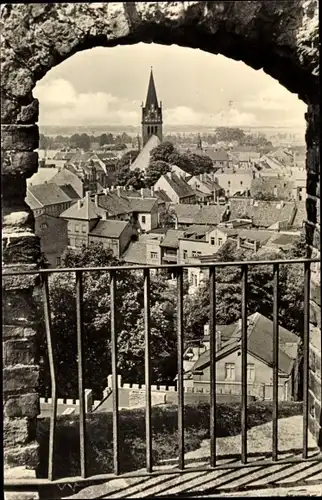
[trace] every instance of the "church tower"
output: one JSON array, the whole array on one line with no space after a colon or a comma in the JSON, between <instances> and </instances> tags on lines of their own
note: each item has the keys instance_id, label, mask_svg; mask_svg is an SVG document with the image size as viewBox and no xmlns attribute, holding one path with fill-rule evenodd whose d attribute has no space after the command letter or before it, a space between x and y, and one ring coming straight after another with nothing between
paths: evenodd
<instances>
[{"instance_id":1,"label":"church tower","mask_svg":"<svg viewBox=\"0 0 322 500\"><path fill-rule=\"evenodd\" d=\"M142 132L143 148L152 135L156 135L162 143L162 126L163 122L162 117L162 104L160 100L160 107L158 102L157 97L153 74L152 68L151 66L151 70L147 96L145 106L142 105Z\"/></svg>"}]
</instances>

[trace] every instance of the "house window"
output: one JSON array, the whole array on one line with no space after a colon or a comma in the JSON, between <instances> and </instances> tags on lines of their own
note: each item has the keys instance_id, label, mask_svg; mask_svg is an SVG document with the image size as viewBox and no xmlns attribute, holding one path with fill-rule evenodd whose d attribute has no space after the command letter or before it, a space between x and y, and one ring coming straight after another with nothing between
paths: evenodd
<instances>
[{"instance_id":1,"label":"house window","mask_svg":"<svg viewBox=\"0 0 322 500\"><path fill-rule=\"evenodd\" d=\"M187 259L188 255L188 254L187 250L183 250L183 259Z\"/></svg>"},{"instance_id":2,"label":"house window","mask_svg":"<svg viewBox=\"0 0 322 500\"><path fill-rule=\"evenodd\" d=\"M243 186L243 181L240 181L240 185Z\"/></svg>"},{"instance_id":3,"label":"house window","mask_svg":"<svg viewBox=\"0 0 322 500\"><path fill-rule=\"evenodd\" d=\"M75 224L75 232L79 232L79 224Z\"/></svg>"},{"instance_id":4,"label":"house window","mask_svg":"<svg viewBox=\"0 0 322 500\"><path fill-rule=\"evenodd\" d=\"M233 363L225 363L225 379L230 380L235 380L235 364Z\"/></svg>"},{"instance_id":5,"label":"house window","mask_svg":"<svg viewBox=\"0 0 322 500\"><path fill-rule=\"evenodd\" d=\"M227 190L226 192L226 196L229 197L230 195L230 190Z\"/></svg>"},{"instance_id":6,"label":"house window","mask_svg":"<svg viewBox=\"0 0 322 500\"><path fill-rule=\"evenodd\" d=\"M156 252L152 252L150 253L151 259L156 260L158 257L158 253Z\"/></svg>"},{"instance_id":7,"label":"house window","mask_svg":"<svg viewBox=\"0 0 322 500\"><path fill-rule=\"evenodd\" d=\"M82 226L82 230L85 234L87 229L86 227L86 224L83 224Z\"/></svg>"},{"instance_id":8,"label":"house window","mask_svg":"<svg viewBox=\"0 0 322 500\"><path fill-rule=\"evenodd\" d=\"M215 238L213 237L211 237L211 245L215 245Z\"/></svg>"},{"instance_id":9,"label":"house window","mask_svg":"<svg viewBox=\"0 0 322 500\"><path fill-rule=\"evenodd\" d=\"M228 181L228 185L230 188L231 184L231 181Z\"/></svg>"},{"instance_id":10,"label":"house window","mask_svg":"<svg viewBox=\"0 0 322 500\"><path fill-rule=\"evenodd\" d=\"M58 257L56 259L56 265L59 266L61 265L61 259L62 258Z\"/></svg>"},{"instance_id":11,"label":"house window","mask_svg":"<svg viewBox=\"0 0 322 500\"><path fill-rule=\"evenodd\" d=\"M250 381L254 381L255 379L255 365L253 364L247 364L247 380Z\"/></svg>"},{"instance_id":12,"label":"house window","mask_svg":"<svg viewBox=\"0 0 322 500\"><path fill-rule=\"evenodd\" d=\"M223 239L222 238L218 238L218 246L221 246L223 242Z\"/></svg>"},{"instance_id":13,"label":"house window","mask_svg":"<svg viewBox=\"0 0 322 500\"><path fill-rule=\"evenodd\" d=\"M48 224L46 223L42 223L41 225L41 229L45 230L46 229L48 228Z\"/></svg>"},{"instance_id":14,"label":"house window","mask_svg":"<svg viewBox=\"0 0 322 500\"><path fill-rule=\"evenodd\" d=\"M145 224L146 222L146 216L142 216L141 219L142 223Z\"/></svg>"}]
</instances>

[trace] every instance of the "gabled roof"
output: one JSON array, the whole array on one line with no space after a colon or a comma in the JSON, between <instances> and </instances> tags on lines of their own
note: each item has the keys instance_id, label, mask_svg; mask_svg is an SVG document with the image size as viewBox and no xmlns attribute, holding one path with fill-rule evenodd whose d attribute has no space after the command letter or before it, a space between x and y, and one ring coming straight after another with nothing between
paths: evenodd
<instances>
[{"instance_id":1,"label":"gabled roof","mask_svg":"<svg viewBox=\"0 0 322 500\"><path fill-rule=\"evenodd\" d=\"M134 212L145 212L150 213L153 209L158 203L158 202L157 198L128 198L130 209Z\"/></svg>"},{"instance_id":2,"label":"gabled roof","mask_svg":"<svg viewBox=\"0 0 322 500\"><path fill-rule=\"evenodd\" d=\"M98 199L98 206L106 210L111 215L127 214L133 211L130 204L129 199L121 196L114 192L110 192L106 193L101 193L97 195Z\"/></svg>"},{"instance_id":3,"label":"gabled roof","mask_svg":"<svg viewBox=\"0 0 322 500\"><path fill-rule=\"evenodd\" d=\"M137 241L131 243L123 255L122 258L126 263L137 264L145 264L147 263L146 254L146 242L144 242Z\"/></svg>"},{"instance_id":4,"label":"gabled roof","mask_svg":"<svg viewBox=\"0 0 322 500\"><path fill-rule=\"evenodd\" d=\"M44 183L44 184L32 186L32 185L27 188L27 195L26 199L29 206L33 209L33 205L35 205L35 201L36 199L36 204L35 208L43 207L61 203L70 202L71 198L61 189L61 187L54 183Z\"/></svg>"},{"instance_id":5,"label":"gabled roof","mask_svg":"<svg viewBox=\"0 0 322 500\"><path fill-rule=\"evenodd\" d=\"M124 230L128 224L128 221L110 220L100 220L96 226L90 231L89 235L94 236L108 238L119 238Z\"/></svg>"},{"instance_id":6,"label":"gabled roof","mask_svg":"<svg viewBox=\"0 0 322 500\"><path fill-rule=\"evenodd\" d=\"M285 221L291 223L294 215L295 207L295 203L293 202L267 201L246 199L241 199L231 198L229 201L231 215L230 218L235 219L240 218L246 214L252 219L255 226L267 228L278 222Z\"/></svg>"},{"instance_id":7,"label":"gabled roof","mask_svg":"<svg viewBox=\"0 0 322 500\"><path fill-rule=\"evenodd\" d=\"M60 187L71 200L75 200L80 199L80 196L78 194L70 184L65 184L67 185L60 185Z\"/></svg>"},{"instance_id":8,"label":"gabled roof","mask_svg":"<svg viewBox=\"0 0 322 500\"><path fill-rule=\"evenodd\" d=\"M86 197L74 204L62 213L61 212L60 217L68 219L88 220L93 220L97 219L106 215L106 210L101 209L95 205L94 201L88 197Z\"/></svg>"},{"instance_id":9,"label":"gabled roof","mask_svg":"<svg viewBox=\"0 0 322 500\"><path fill-rule=\"evenodd\" d=\"M160 247L174 248L175 249L179 248L179 238L183 237L185 232L184 230L169 229L166 234L164 238L160 244Z\"/></svg>"},{"instance_id":10,"label":"gabled roof","mask_svg":"<svg viewBox=\"0 0 322 500\"><path fill-rule=\"evenodd\" d=\"M40 167L38 170L31 178L27 179L27 187L34 186L41 184L43 184L46 182L52 181L53 177L59 172L59 168L52 168Z\"/></svg>"},{"instance_id":11,"label":"gabled roof","mask_svg":"<svg viewBox=\"0 0 322 500\"><path fill-rule=\"evenodd\" d=\"M168 172L164 177L179 198L182 198L195 195L194 191L188 183L183 179L178 176L173 172Z\"/></svg>"},{"instance_id":12,"label":"gabled roof","mask_svg":"<svg viewBox=\"0 0 322 500\"><path fill-rule=\"evenodd\" d=\"M255 230L249 229L243 229L235 228L234 230L240 238L256 241L263 244L264 243L269 240L272 236L272 232L268 231L262 231L254 229Z\"/></svg>"},{"instance_id":13,"label":"gabled roof","mask_svg":"<svg viewBox=\"0 0 322 500\"><path fill-rule=\"evenodd\" d=\"M221 221L222 214L225 212L226 207L223 205L217 205L201 206L193 204L174 204L170 206L175 213L178 219L178 223L181 224L216 225Z\"/></svg>"},{"instance_id":14,"label":"gabled roof","mask_svg":"<svg viewBox=\"0 0 322 500\"><path fill-rule=\"evenodd\" d=\"M171 202L171 200L165 191L161 189L157 190L155 190L154 194L162 201L167 202Z\"/></svg>"},{"instance_id":15,"label":"gabled roof","mask_svg":"<svg viewBox=\"0 0 322 500\"><path fill-rule=\"evenodd\" d=\"M133 170L138 169L141 171L145 171L149 165L150 157L151 150L158 146L161 142L159 138L155 135L152 135L146 143L135 160L130 166L130 170Z\"/></svg>"},{"instance_id":16,"label":"gabled roof","mask_svg":"<svg viewBox=\"0 0 322 500\"><path fill-rule=\"evenodd\" d=\"M247 327L248 340L247 345L249 353L260 359L271 368L273 364L273 322L269 319L257 312L248 317L248 329ZM293 343L299 344L300 340L298 336L279 325L279 370L288 376L292 369L295 360L285 352L283 345ZM241 328L239 323L234 323L235 327L231 329L231 334L229 339L225 342L220 350L216 354L216 360L222 359L231 352L236 349L240 348L241 342ZM210 362L210 351L208 350L201 355L193 367L191 371L201 370L208 366Z\"/></svg>"}]
</instances>

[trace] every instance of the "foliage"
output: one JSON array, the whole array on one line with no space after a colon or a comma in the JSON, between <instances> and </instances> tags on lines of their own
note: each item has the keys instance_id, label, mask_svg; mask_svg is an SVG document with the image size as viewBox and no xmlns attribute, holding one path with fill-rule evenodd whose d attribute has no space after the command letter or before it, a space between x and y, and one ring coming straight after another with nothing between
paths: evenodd
<instances>
[{"instance_id":1,"label":"foliage","mask_svg":"<svg viewBox=\"0 0 322 500\"><path fill-rule=\"evenodd\" d=\"M160 160L156 160L154 161L150 161L150 162L145 174L145 179L146 187L150 187L154 185L161 176L164 175L171 170L170 164L164 161Z\"/></svg>"},{"instance_id":2,"label":"foliage","mask_svg":"<svg viewBox=\"0 0 322 500\"><path fill-rule=\"evenodd\" d=\"M121 473L132 471L140 469L145 462L146 451L145 428L145 409L135 409L131 410L121 410L119 414L120 430L120 461ZM87 415L86 421L87 425L86 431L88 438L87 459L89 467L89 475L113 472L113 441L111 437L113 433L113 422L112 413L96 413ZM152 407L152 451L153 463L157 464L164 460L178 458L178 410L176 405ZM79 424L78 417L72 416L59 416L57 424L56 436L55 473L57 477L79 476L80 472L79 459ZM210 403L184 405L184 428L185 452L198 449L203 439L209 439ZM240 403L216 403L216 438L223 438L240 434L241 430L241 412ZM247 413L247 425L249 429L272 421L273 403L266 402L249 403ZM37 430L37 438L40 443L40 466L39 473L40 477L47 477L49 432L49 418L40 420ZM287 418L303 414L303 404L299 403L279 402L278 418Z\"/></svg>"},{"instance_id":3,"label":"foliage","mask_svg":"<svg viewBox=\"0 0 322 500\"><path fill-rule=\"evenodd\" d=\"M99 272L83 273L83 295L82 306L84 353L85 385L93 389L95 397L100 397L102 391L106 386L106 380L111 371L110 277L108 272ZM118 369L124 380L140 383L144 382L144 359L145 347L143 318L144 314L143 279L142 272L119 270L117 274L116 301L117 306L116 327L118 346ZM53 277L50 288L50 295L55 357L57 365L57 384L59 397L74 397L77 393L77 366L75 278L72 273L62 273ZM151 277L150 293L152 376L153 383L166 382L174 379L176 372L176 353L175 308L167 282L163 277ZM117 265L122 264L100 245L95 245L79 250L66 250L62 258L62 267L89 267ZM42 394L46 393L49 385L48 374L48 363L44 338L41 353L44 365L42 371Z\"/></svg>"},{"instance_id":4,"label":"foliage","mask_svg":"<svg viewBox=\"0 0 322 500\"><path fill-rule=\"evenodd\" d=\"M282 326L302 337L303 331L304 309L303 310L304 283L303 266L299 264L292 265L280 265L279 280L279 321ZM216 324L229 324L238 320L241 316L241 271L239 267L231 267L217 268L216 273ZM273 320L273 272L272 265L249 266L248 274L247 303L248 315L258 312ZM205 285L198 290L194 295L185 297L184 304L184 316L186 336L188 340L200 339L203 333L203 327L209 320L209 280L206 280ZM276 253L263 253L253 256L247 251L234 250L232 246L225 245L224 249L216 254L216 260L229 262L243 260L276 260ZM282 259L303 257L305 250L305 244L302 237L295 242L290 250L281 252L278 257Z\"/></svg>"},{"instance_id":5,"label":"foliage","mask_svg":"<svg viewBox=\"0 0 322 500\"><path fill-rule=\"evenodd\" d=\"M85 151L89 151L91 144L89 136L87 134L83 133L84 134L73 134L70 138L70 146L73 148L77 148L82 149Z\"/></svg>"},{"instance_id":6,"label":"foliage","mask_svg":"<svg viewBox=\"0 0 322 500\"><path fill-rule=\"evenodd\" d=\"M118 171L124 168L124 167L128 167L134 162L137 157L139 153L139 151L137 150L131 150L129 151L128 151L117 161L116 168Z\"/></svg>"},{"instance_id":7,"label":"foliage","mask_svg":"<svg viewBox=\"0 0 322 500\"><path fill-rule=\"evenodd\" d=\"M169 163L170 161L170 155L174 153L175 149L174 145L170 142L162 142L161 144L151 150L150 155L150 161L152 162L160 160Z\"/></svg>"},{"instance_id":8,"label":"foliage","mask_svg":"<svg viewBox=\"0 0 322 500\"><path fill-rule=\"evenodd\" d=\"M143 172L138 169L131 170L129 166L125 166L116 173L115 184L118 186L122 186L126 187L131 186L136 190L138 190L145 187L146 185Z\"/></svg>"}]
</instances>

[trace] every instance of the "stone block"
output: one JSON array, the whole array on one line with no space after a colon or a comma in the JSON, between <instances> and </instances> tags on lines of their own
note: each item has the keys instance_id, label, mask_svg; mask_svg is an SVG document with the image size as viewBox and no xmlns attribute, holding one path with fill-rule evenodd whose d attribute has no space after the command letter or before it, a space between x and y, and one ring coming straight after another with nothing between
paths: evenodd
<instances>
[{"instance_id":1,"label":"stone block","mask_svg":"<svg viewBox=\"0 0 322 500\"><path fill-rule=\"evenodd\" d=\"M317 201L310 198L309 197L306 201L306 205L307 217L308 220L313 223L316 224L317 220L317 215L316 202Z\"/></svg>"},{"instance_id":2,"label":"stone block","mask_svg":"<svg viewBox=\"0 0 322 500\"><path fill-rule=\"evenodd\" d=\"M37 351L36 345L34 340L29 340L24 338L17 340L9 340L3 343L4 367L20 364L25 365L33 365L36 363Z\"/></svg>"},{"instance_id":3,"label":"stone block","mask_svg":"<svg viewBox=\"0 0 322 500\"><path fill-rule=\"evenodd\" d=\"M319 176L318 173L312 173L310 170L307 174L307 192L309 195L316 196L317 192L316 193L317 188L317 184Z\"/></svg>"},{"instance_id":4,"label":"stone block","mask_svg":"<svg viewBox=\"0 0 322 500\"><path fill-rule=\"evenodd\" d=\"M5 448L4 453L4 465L6 466L13 467L24 466L28 469L37 469L39 462L39 446L37 442L33 442L25 446L21 446L12 448Z\"/></svg>"},{"instance_id":5,"label":"stone block","mask_svg":"<svg viewBox=\"0 0 322 500\"><path fill-rule=\"evenodd\" d=\"M31 492L20 491L16 492L12 491L8 491L4 492L4 500L39 500L39 496L38 492L34 492L30 491Z\"/></svg>"},{"instance_id":6,"label":"stone block","mask_svg":"<svg viewBox=\"0 0 322 500\"><path fill-rule=\"evenodd\" d=\"M310 297L311 301L314 301L317 305L321 307L321 284L313 282L313 280L311 280L310 285Z\"/></svg>"},{"instance_id":7,"label":"stone block","mask_svg":"<svg viewBox=\"0 0 322 500\"><path fill-rule=\"evenodd\" d=\"M22 365L3 369L3 393L12 393L20 391L28 392L32 392L38 387L39 377L39 368L37 365L27 366Z\"/></svg>"},{"instance_id":8,"label":"stone block","mask_svg":"<svg viewBox=\"0 0 322 500\"><path fill-rule=\"evenodd\" d=\"M41 258L40 241L38 236L30 235L28 237L16 235L14 238L3 238L2 257L2 261L4 265L8 264L3 268L5 272L10 273L37 270L37 266L35 263ZM15 279L19 278L21 280L33 278L38 275L21 275L15 277ZM7 288L11 288L14 283L12 281L13 277L6 277L5 279L8 284ZM8 265L13 264L15 265Z\"/></svg>"},{"instance_id":9,"label":"stone block","mask_svg":"<svg viewBox=\"0 0 322 500\"><path fill-rule=\"evenodd\" d=\"M321 307L317 305L314 301L310 301L310 323L311 323L319 328L321 328Z\"/></svg>"},{"instance_id":10,"label":"stone block","mask_svg":"<svg viewBox=\"0 0 322 500\"><path fill-rule=\"evenodd\" d=\"M39 117L39 103L38 99L34 98L33 98L31 102L21 107L21 109L17 117L17 123L20 124L33 124L37 122Z\"/></svg>"},{"instance_id":11,"label":"stone block","mask_svg":"<svg viewBox=\"0 0 322 500\"><path fill-rule=\"evenodd\" d=\"M26 393L28 394L13 395L7 396L4 401L3 411L5 416L10 417L24 417L33 418L40 414L39 395L34 393Z\"/></svg>"},{"instance_id":12,"label":"stone block","mask_svg":"<svg viewBox=\"0 0 322 500\"><path fill-rule=\"evenodd\" d=\"M317 398L320 397L321 397L321 381L313 371L309 370L309 388Z\"/></svg>"},{"instance_id":13,"label":"stone block","mask_svg":"<svg viewBox=\"0 0 322 500\"><path fill-rule=\"evenodd\" d=\"M30 290L15 290L12 292L7 291L3 292L3 323L7 325L23 325L29 328L33 323L35 319L35 304Z\"/></svg>"},{"instance_id":14,"label":"stone block","mask_svg":"<svg viewBox=\"0 0 322 500\"><path fill-rule=\"evenodd\" d=\"M39 144L39 130L37 125L1 125L1 149L8 151L32 151L38 148Z\"/></svg>"},{"instance_id":15,"label":"stone block","mask_svg":"<svg viewBox=\"0 0 322 500\"><path fill-rule=\"evenodd\" d=\"M16 175L21 175L27 178L31 177L38 169L38 153L33 151L34 152L23 152L1 151L1 158L2 174L15 176Z\"/></svg>"},{"instance_id":16,"label":"stone block","mask_svg":"<svg viewBox=\"0 0 322 500\"><path fill-rule=\"evenodd\" d=\"M4 446L12 446L23 445L35 440L36 436L36 423L27 418L11 418L5 417L3 425Z\"/></svg>"}]
</instances>

